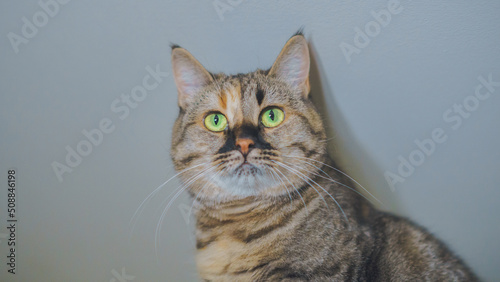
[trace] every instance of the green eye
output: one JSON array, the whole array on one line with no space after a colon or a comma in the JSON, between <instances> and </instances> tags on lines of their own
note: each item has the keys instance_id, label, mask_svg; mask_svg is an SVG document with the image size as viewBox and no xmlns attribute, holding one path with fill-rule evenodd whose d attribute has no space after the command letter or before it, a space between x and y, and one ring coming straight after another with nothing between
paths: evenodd
<instances>
[{"instance_id":1,"label":"green eye","mask_svg":"<svg viewBox=\"0 0 500 282\"><path fill-rule=\"evenodd\" d=\"M284 119L284 113L281 109L277 108L271 108L264 111L261 118L262 124L266 127L275 127L282 123Z\"/></svg>"},{"instance_id":2,"label":"green eye","mask_svg":"<svg viewBox=\"0 0 500 282\"><path fill-rule=\"evenodd\" d=\"M219 113L213 113L206 116L204 121L206 128L210 130L211 131L218 132L222 131L226 128L227 124L227 120L225 116L223 114Z\"/></svg>"}]
</instances>

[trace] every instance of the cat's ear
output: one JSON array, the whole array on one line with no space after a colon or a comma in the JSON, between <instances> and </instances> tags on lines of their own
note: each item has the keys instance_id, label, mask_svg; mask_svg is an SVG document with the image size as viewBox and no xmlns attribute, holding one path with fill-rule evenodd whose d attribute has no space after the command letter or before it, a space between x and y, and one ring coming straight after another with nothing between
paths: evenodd
<instances>
[{"instance_id":1,"label":"cat's ear","mask_svg":"<svg viewBox=\"0 0 500 282\"><path fill-rule=\"evenodd\" d=\"M310 92L309 79L310 60L307 42L303 35L299 34L289 39L281 51L278 57L269 71L269 76L274 76L281 80L282 80L301 92L306 98Z\"/></svg>"},{"instance_id":2,"label":"cat's ear","mask_svg":"<svg viewBox=\"0 0 500 282\"><path fill-rule=\"evenodd\" d=\"M171 59L174 79L178 90L178 103L181 108L185 108L193 99L201 89L213 81L213 79L210 73L186 50L177 46L173 46L172 49Z\"/></svg>"}]
</instances>

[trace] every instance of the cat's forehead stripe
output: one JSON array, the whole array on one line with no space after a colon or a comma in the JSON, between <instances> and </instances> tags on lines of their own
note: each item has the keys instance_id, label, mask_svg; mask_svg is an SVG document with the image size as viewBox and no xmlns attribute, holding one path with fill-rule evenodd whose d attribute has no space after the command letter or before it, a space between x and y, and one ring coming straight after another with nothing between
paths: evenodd
<instances>
[{"instance_id":1,"label":"cat's forehead stripe","mask_svg":"<svg viewBox=\"0 0 500 282\"><path fill-rule=\"evenodd\" d=\"M238 84L233 85L224 91L223 95L221 96L224 101L224 108L229 119L235 124L241 123L243 120L243 113L241 107L241 88L239 82Z\"/></svg>"},{"instance_id":2,"label":"cat's forehead stripe","mask_svg":"<svg viewBox=\"0 0 500 282\"><path fill-rule=\"evenodd\" d=\"M227 96L225 92L226 92L225 90L223 94L219 96L220 100L219 98L219 105L222 109L226 109L227 105Z\"/></svg>"},{"instance_id":3,"label":"cat's forehead stripe","mask_svg":"<svg viewBox=\"0 0 500 282\"><path fill-rule=\"evenodd\" d=\"M264 91L257 86L256 97L259 107L261 105L264 97Z\"/></svg>"}]
</instances>

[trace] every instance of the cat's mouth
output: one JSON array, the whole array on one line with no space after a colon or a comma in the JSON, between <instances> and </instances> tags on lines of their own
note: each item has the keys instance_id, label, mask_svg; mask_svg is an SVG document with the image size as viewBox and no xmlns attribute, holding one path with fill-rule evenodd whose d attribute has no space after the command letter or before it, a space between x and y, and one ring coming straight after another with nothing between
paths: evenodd
<instances>
[{"instance_id":1,"label":"cat's mouth","mask_svg":"<svg viewBox=\"0 0 500 282\"><path fill-rule=\"evenodd\" d=\"M245 160L243 163L236 168L234 173L238 176L254 176L258 173L259 169L254 165Z\"/></svg>"},{"instance_id":2,"label":"cat's mouth","mask_svg":"<svg viewBox=\"0 0 500 282\"><path fill-rule=\"evenodd\" d=\"M263 154L261 150L256 149L249 151L249 154L245 155L238 151L234 151L224 156L223 162L223 166L212 180L221 188L226 191L231 195L240 196L246 196L257 195L262 191L267 189L269 185L273 185L274 178L271 175L267 170L268 164L266 166L266 160L270 157Z\"/></svg>"}]
</instances>

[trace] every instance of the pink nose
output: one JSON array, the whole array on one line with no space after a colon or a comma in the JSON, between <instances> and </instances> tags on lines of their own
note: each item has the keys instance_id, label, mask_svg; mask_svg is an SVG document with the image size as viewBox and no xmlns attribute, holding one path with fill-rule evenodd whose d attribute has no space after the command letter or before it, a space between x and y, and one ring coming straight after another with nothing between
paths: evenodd
<instances>
[{"instance_id":1,"label":"pink nose","mask_svg":"<svg viewBox=\"0 0 500 282\"><path fill-rule=\"evenodd\" d=\"M236 147L238 147L241 152L245 155L248 154L249 148L250 148L254 145L254 141L248 138L238 138L236 141Z\"/></svg>"}]
</instances>

